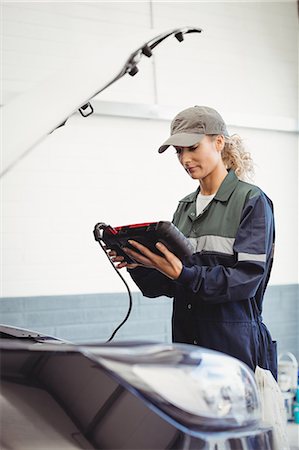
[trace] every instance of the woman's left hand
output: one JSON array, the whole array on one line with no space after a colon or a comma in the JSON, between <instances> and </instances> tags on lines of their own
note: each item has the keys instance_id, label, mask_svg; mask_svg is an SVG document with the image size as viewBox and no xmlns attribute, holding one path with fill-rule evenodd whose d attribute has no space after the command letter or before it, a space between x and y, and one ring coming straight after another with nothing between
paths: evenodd
<instances>
[{"instance_id":1,"label":"woman's left hand","mask_svg":"<svg viewBox=\"0 0 299 450\"><path fill-rule=\"evenodd\" d=\"M158 270L165 275L171 279L176 280L180 275L183 267L182 263L179 258L167 249L165 245L159 242L156 244L156 248L165 256L161 256L153 252L143 245L133 240L130 240L129 243L134 247L139 250L142 254L136 252L126 247L122 249L129 255L133 257L135 261L139 262L142 266Z\"/></svg>"}]
</instances>

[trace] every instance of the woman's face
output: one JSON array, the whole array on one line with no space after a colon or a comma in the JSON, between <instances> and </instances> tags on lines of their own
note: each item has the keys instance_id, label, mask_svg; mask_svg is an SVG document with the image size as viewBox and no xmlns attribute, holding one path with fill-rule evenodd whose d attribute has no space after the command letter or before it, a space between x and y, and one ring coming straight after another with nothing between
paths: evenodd
<instances>
[{"instance_id":1,"label":"woman's face","mask_svg":"<svg viewBox=\"0 0 299 450\"><path fill-rule=\"evenodd\" d=\"M221 151L224 146L224 140L223 136L211 136L205 135L201 142L191 147L175 147L178 158L180 162L188 174L194 179L202 180L211 174L221 166L223 166L223 162L221 156Z\"/></svg>"}]
</instances>

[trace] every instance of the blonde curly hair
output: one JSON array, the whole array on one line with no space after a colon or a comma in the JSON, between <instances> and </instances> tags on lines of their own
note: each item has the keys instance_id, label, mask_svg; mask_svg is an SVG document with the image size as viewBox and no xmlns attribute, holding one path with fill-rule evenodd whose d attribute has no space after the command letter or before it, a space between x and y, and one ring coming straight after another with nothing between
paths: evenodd
<instances>
[{"instance_id":1,"label":"blonde curly hair","mask_svg":"<svg viewBox=\"0 0 299 450\"><path fill-rule=\"evenodd\" d=\"M222 151L222 159L227 169L233 169L239 179L244 180L253 180L254 174L254 164L250 153L245 148L243 141L239 135L235 134L231 136L225 136L225 143L224 147Z\"/></svg>"}]
</instances>

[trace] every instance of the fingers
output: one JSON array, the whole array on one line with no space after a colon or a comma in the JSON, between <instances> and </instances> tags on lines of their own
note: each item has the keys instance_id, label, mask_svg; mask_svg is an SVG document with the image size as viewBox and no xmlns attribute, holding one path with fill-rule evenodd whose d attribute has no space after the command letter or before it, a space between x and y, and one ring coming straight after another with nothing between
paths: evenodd
<instances>
[{"instance_id":1,"label":"fingers","mask_svg":"<svg viewBox=\"0 0 299 450\"><path fill-rule=\"evenodd\" d=\"M116 251L106 248L106 252L110 259L114 264L119 263L121 263L116 267L119 268L125 267L127 263L124 261L124 257L120 255L118 255Z\"/></svg>"},{"instance_id":2,"label":"fingers","mask_svg":"<svg viewBox=\"0 0 299 450\"><path fill-rule=\"evenodd\" d=\"M136 252L130 248L125 247L123 250L136 261L146 266L156 266L159 262L164 256L162 257L155 253L145 246L138 242L133 240L128 240L129 244L137 249L140 252ZM163 247L163 251L165 252L167 251L169 255L172 255L163 244L160 245Z\"/></svg>"},{"instance_id":3,"label":"fingers","mask_svg":"<svg viewBox=\"0 0 299 450\"><path fill-rule=\"evenodd\" d=\"M138 242L133 240L129 240L128 242L133 246L135 247L145 255L149 257L156 254L146 247ZM165 245L160 242L156 242L156 247L165 257L168 256L172 255L172 254Z\"/></svg>"},{"instance_id":4,"label":"fingers","mask_svg":"<svg viewBox=\"0 0 299 450\"><path fill-rule=\"evenodd\" d=\"M115 256L111 257L111 260L116 263L117 262L122 262L124 261L124 257L122 256L116 255L118 256Z\"/></svg>"},{"instance_id":5,"label":"fingers","mask_svg":"<svg viewBox=\"0 0 299 450\"><path fill-rule=\"evenodd\" d=\"M155 254L149 249L145 246L136 241L132 240L129 240L128 243L137 249L144 255L150 258ZM135 255L140 256L140 254L135 252L134 253ZM127 248L125 249L131 252L132 250Z\"/></svg>"},{"instance_id":6,"label":"fingers","mask_svg":"<svg viewBox=\"0 0 299 450\"><path fill-rule=\"evenodd\" d=\"M134 269L139 266L141 265L139 264L131 264L124 262L116 266L117 269L120 269L124 267L128 269Z\"/></svg>"},{"instance_id":7,"label":"fingers","mask_svg":"<svg viewBox=\"0 0 299 450\"><path fill-rule=\"evenodd\" d=\"M156 243L156 247L168 260L167 256L168 257L172 254L165 245L160 242L158 242Z\"/></svg>"},{"instance_id":8,"label":"fingers","mask_svg":"<svg viewBox=\"0 0 299 450\"><path fill-rule=\"evenodd\" d=\"M120 255L119 256L115 250L107 250L107 253L110 259L114 262L122 262L124 259L124 257Z\"/></svg>"},{"instance_id":9,"label":"fingers","mask_svg":"<svg viewBox=\"0 0 299 450\"><path fill-rule=\"evenodd\" d=\"M120 269L124 267L128 267L128 263L126 261L122 261L124 262L121 262L115 266L117 269Z\"/></svg>"},{"instance_id":10,"label":"fingers","mask_svg":"<svg viewBox=\"0 0 299 450\"><path fill-rule=\"evenodd\" d=\"M143 265L147 265L151 264L151 263L150 259L145 256L130 249L125 247L123 249L125 252L127 254L138 263Z\"/></svg>"},{"instance_id":11,"label":"fingers","mask_svg":"<svg viewBox=\"0 0 299 450\"><path fill-rule=\"evenodd\" d=\"M139 253L133 250L128 248L123 248L124 251L138 263L143 266L149 268L153 268L158 270L171 279L174 280L178 278L183 268L182 263L165 245L160 242L156 243L156 248L160 251L160 255L152 251L140 243L133 240L128 240L129 244L139 250Z\"/></svg>"},{"instance_id":12,"label":"fingers","mask_svg":"<svg viewBox=\"0 0 299 450\"><path fill-rule=\"evenodd\" d=\"M106 247L105 249L110 259L113 263L114 264L116 269L121 269L125 267L125 268L130 269L135 269L140 264L133 264L126 262L124 256L118 255L116 251L114 250L109 249Z\"/></svg>"}]
</instances>

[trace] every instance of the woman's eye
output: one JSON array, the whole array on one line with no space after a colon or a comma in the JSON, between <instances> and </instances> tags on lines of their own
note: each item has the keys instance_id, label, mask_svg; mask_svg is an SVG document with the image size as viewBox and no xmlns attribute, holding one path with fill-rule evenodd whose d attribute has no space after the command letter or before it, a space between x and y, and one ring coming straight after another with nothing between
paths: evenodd
<instances>
[{"instance_id":1,"label":"woman's eye","mask_svg":"<svg viewBox=\"0 0 299 450\"><path fill-rule=\"evenodd\" d=\"M198 147L198 145L196 145L192 147L188 147L187 146L186 151L192 152L195 151ZM176 150L176 154L179 155L183 153L184 149L182 148L180 148L176 147L175 150Z\"/></svg>"}]
</instances>

